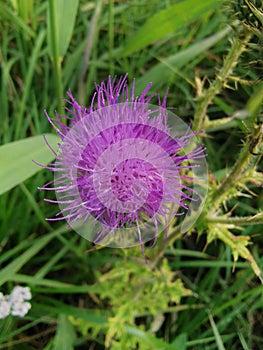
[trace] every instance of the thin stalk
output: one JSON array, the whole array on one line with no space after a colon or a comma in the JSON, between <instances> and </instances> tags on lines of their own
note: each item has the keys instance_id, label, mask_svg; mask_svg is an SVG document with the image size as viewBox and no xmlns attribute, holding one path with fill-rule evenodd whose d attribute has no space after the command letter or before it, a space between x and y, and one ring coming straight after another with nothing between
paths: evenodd
<instances>
[{"instance_id":1,"label":"thin stalk","mask_svg":"<svg viewBox=\"0 0 263 350\"><path fill-rule=\"evenodd\" d=\"M250 38L250 34L247 34L243 39L235 38L231 48L224 61L223 67L221 69L213 83L210 86L202 95L198 100L196 112L194 118L193 129L197 131L201 130L204 126L205 119L208 107L211 103L216 95L220 93L221 89L227 84L227 81L231 74L234 68L237 64L239 57L245 49L246 46Z\"/></svg>"}]
</instances>

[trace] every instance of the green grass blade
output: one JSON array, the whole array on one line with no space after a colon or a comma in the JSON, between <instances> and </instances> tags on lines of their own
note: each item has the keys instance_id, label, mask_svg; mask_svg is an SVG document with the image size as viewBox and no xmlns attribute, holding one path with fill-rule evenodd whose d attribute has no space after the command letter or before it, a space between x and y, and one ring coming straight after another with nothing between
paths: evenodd
<instances>
[{"instance_id":1,"label":"green grass blade","mask_svg":"<svg viewBox=\"0 0 263 350\"><path fill-rule=\"evenodd\" d=\"M17 3L17 10L20 16L24 21L25 23L29 23L30 21L33 17L34 11L33 12L34 5L33 0L18 0Z\"/></svg>"},{"instance_id":2,"label":"green grass blade","mask_svg":"<svg viewBox=\"0 0 263 350\"><path fill-rule=\"evenodd\" d=\"M15 139L18 139L21 132L22 124L23 124L23 120L26 109L26 105L28 101L30 94L30 90L32 86L32 81L34 76L34 72L36 67L40 52L45 36L46 35L44 30L42 30L36 40L35 46L34 48L31 55L25 79L25 86L19 108L19 112L17 117L17 121L15 131Z\"/></svg>"},{"instance_id":3,"label":"green grass blade","mask_svg":"<svg viewBox=\"0 0 263 350\"><path fill-rule=\"evenodd\" d=\"M68 305L55 300L53 300L55 305L53 306L47 304L47 303L43 304L37 303L32 302L32 307L31 314L36 310L36 312L40 312L46 314L52 315L53 316L62 313L65 315L74 317L82 319L92 323L100 325L102 327L107 327L107 319L110 314L109 310L103 310L83 308L79 308ZM175 350L177 349L172 349Z\"/></svg>"},{"instance_id":4,"label":"green grass blade","mask_svg":"<svg viewBox=\"0 0 263 350\"><path fill-rule=\"evenodd\" d=\"M194 44L180 52L173 55L169 57L162 62L158 64L145 73L141 78L136 81L136 94L142 91L149 82L152 82L154 89L158 89L163 82L167 81L171 74L171 67L178 69L185 65L203 52L214 45L223 38L230 32L231 28L227 28L203 40Z\"/></svg>"},{"instance_id":5,"label":"green grass blade","mask_svg":"<svg viewBox=\"0 0 263 350\"><path fill-rule=\"evenodd\" d=\"M187 334L185 333L181 333L183 334L178 335L172 343L172 345L173 345L177 348L181 350L186 350L187 348Z\"/></svg>"},{"instance_id":6,"label":"green grass blade","mask_svg":"<svg viewBox=\"0 0 263 350\"><path fill-rule=\"evenodd\" d=\"M57 332L55 337L53 350L60 350L65 349L70 350L74 350L74 342L76 335L74 329L72 325L68 320L67 316L63 314L60 314L58 318L58 325Z\"/></svg>"},{"instance_id":7,"label":"green grass blade","mask_svg":"<svg viewBox=\"0 0 263 350\"><path fill-rule=\"evenodd\" d=\"M14 187L41 170L41 166L40 168L31 161L34 160L44 165L48 164L53 160L54 156L46 145L42 135L37 136L9 143L0 147L0 162L1 166L0 171L0 195ZM52 148L56 149L59 140L58 136L49 133L47 136L48 141Z\"/></svg>"},{"instance_id":8,"label":"green grass blade","mask_svg":"<svg viewBox=\"0 0 263 350\"><path fill-rule=\"evenodd\" d=\"M80 286L62 282L54 280L42 278L38 277L38 275L30 276L27 275L14 273L8 280L13 281L19 283L27 284L36 291L46 293L44 294L51 293L69 294L76 293L86 294L89 292L96 292L96 286L90 285Z\"/></svg>"},{"instance_id":9,"label":"green grass blade","mask_svg":"<svg viewBox=\"0 0 263 350\"><path fill-rule=\"evenodd\" d=\"M58 37L58 52L59 58L63 58L67 51L72 35L75 23L79 2L79 0L56 0L55 3L57 25Z\"/></svg>"},{"instance_id":10,"label":"green grass blade","mask_svg":"<svg viewBox=\"0 0 263 350\"><path fill-rule=\"evenodd\" d=\"M61 62L66 54L72 36L76 18L79 2L79 0L49 0L48 17L47 27L48 31L48 43L49 51L50 55L55 62Z\"/></svg>"},{"instance_id":11,"label":"green grass blade","mask_svg":"<svg viewBox=\"0 0 263 350\"><path fill-rule=\"evenodd\" d=\"M209 318L212 328L214 335L215 336L218 349L219 350L226 350L223 343L222 339L220 335L217 327L211 314L209 312Z\"/></svg>"},{"instance_id":12,"label":"green grass blade","mask_svg":"<svg viewBox=\"0 0 263 350\"><path fill-rule=\"evenodd\" d=\"M217 0L205 0L201 1L191 0L187 0L167 8L158 13L147 21L138 31L135 35L129 38L123 50L122 54L125 56L129 55L138 50L141 49L154 42L165 37L171 33L178 30L186 26L195 20L209 10L214 9L220 2Z\"/></svg>"},{"instance_id":13,"label":"green grass blade","mask_svg":"<svg viewBox=\"0 0 263 350\"><path fill-rule=\"evenodd\" d=\"M63 227L49 234L45 235L45 236L34 240L32 246L6 266L0 271L0 286L4 284L6 282L13 279L14 274L21 269L23 265L24 265L34 256L50 242L53 238L67 230Z\"/></svg>"},{"instance_id":14,"label":"green grass blade","mask_svg":"<svg viewBox=\"0 0 263 350\"><path fill-rule=\"evenodd\" d=\"M31 37L33 37L35 33L34 32L20 17L16 15L16 13L12 11L8 5L6 5L2 2L0 2L0 19L1 21L6 20L10 21L15 29L22 32Z\"/></svg>"}]
</instances>

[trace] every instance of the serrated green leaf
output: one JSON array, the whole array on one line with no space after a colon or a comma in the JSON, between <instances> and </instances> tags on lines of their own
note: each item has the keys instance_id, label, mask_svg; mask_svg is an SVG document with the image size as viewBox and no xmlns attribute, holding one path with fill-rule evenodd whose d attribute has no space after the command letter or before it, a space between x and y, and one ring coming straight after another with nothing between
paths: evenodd
<instances>
[{"instance_id":1,"label":"serrated green leaf","mask_svg":"<svg viewBox=\"0 0 263 350\"><path fill-rule=\"evenodd\" d=\"M201 1L191 0L187 0L172 6L170 6L166 9L161 11L151 18L140 28L136 34L129 38L123 50L122 54L126 56L140 49L141 49L154 42L165 37L171 33L184 27L192 22L209 10L214 9L220 2L217 0L205 0Z\"/></svg>"},{"instance_id":2,"label":"serrated green leaf","mask_svg":"<svg viewBox=\"0 0 263 350\"><path fill-rule=\"evenodd\" d=\"M47 146L42 135L36 136L6 144L0 147L0 195L21 183L42 169L32 162L33 159L41 164L45 165L51 162L54 156ZM56 148L59 139L58 135L48 134L47 139L52 148Z\"/></svg>"}]
</instances>

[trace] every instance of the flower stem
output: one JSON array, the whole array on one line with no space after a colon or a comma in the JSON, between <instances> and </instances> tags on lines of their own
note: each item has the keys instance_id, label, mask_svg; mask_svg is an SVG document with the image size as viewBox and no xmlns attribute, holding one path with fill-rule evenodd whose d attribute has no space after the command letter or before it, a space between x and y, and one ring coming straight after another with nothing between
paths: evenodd
<instances>
[{"instance_id":1,"label":"flower stem","mask_svg":"<svg viewBox=\"0 0 263 350\"><path fill-rule=\"evenodd\" d=\"M205 116L206 118L207 109L209 105L217 94L219 94L221 90L227 83L227 81L231 74L238 61L239 57L245 49L246 46L250 38L250 34L246 34L243 39L237 38L234 39L232 46L229 52L224 61L224 64L219 73L214 81L206 91L199 98L197 104L196 112L194 118L193 129L197 131L201 130L204 126Z\"/></svg>"}]
</instances>

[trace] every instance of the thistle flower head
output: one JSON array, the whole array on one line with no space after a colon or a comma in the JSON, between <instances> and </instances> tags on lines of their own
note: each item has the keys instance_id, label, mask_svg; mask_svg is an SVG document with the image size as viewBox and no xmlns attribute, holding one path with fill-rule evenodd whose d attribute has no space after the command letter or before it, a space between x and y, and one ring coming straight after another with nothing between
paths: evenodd
<instances>
[{"instance_id":1,"label":"thistle flower head","mask_svg":"<svg viewBox=\"0 0 263 350\"><path fill-rule=\"evenodd\" d=\"M61 210L53 220L66 219L69 225L87 239L97 243L113 246L129 246L137 243L142 244L150 239L157 238L158 233L166 229L171 220L184 214L182 210L187 211L192 202L196 201L200 205L203 190L191 185L194 172L198 176L204 172L204 147L194 145L195 134L178 118L166 109L166 97L156 106L149 104L153 97L147 95L151 85L147 86L140 96L135 97L134 92L135 84L134 80L129 90L125 76L118 81L109 77L108 81L96 86L96 92L92 99L90 107L80 106L69 91L66 109L68 116L57 116L53 119L46 115L60 137L62 142L56 155L56 162L47 168L55 172L54 187L45 186L41 189L50 190L55 189L58 201L48 200L60 204ZM167 123L171 113L176 131L172 132ZM70 124L66 126L61 118L66 118Z\"/></svg>"}]
</instances>

